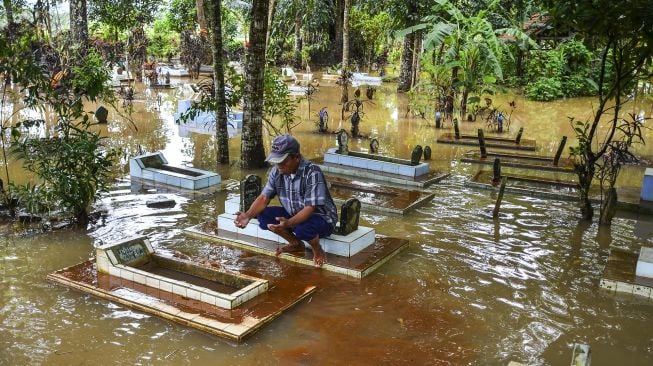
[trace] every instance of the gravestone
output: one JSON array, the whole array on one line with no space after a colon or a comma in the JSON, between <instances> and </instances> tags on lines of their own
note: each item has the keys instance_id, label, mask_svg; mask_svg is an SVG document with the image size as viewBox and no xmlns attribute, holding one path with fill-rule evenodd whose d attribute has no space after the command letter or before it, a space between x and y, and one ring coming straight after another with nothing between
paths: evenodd
<instances>
[{"instance_id":1,"label":"gravestone","mask_svg":"<svg viewBox=\"0 0 653 366\"><path fill-rule=\"evenodd\" d=\"M361 119L358 111L354 111L351 117L351 123L352 127L351 128L352 137L357 138L355 137L359 137L359 127L360 119Z\"/></svg>"},{"instance_id":2,"label":"gravestone","mask_svg":"<svg viewBox=\"0 0 653 366\"><path fill-rule=\"evenodd\" d=\"M424 157L424 160L430 160L431 158L432 152L430 146L425 146L424 149L423 153Z\"/></svg>"},{"instance_id":3,"label":"gravestone","mask_svg":"<svg viewBox=\"0 0 653 366\"><path fill-rule=\"evenodd\" d=\"M379 145L379 143L377 139L373 138L370 142L370 153L378 153Z\"/></svg>"},{"instance_id":4,"label":"gravestone","mask_svg":"<svg viewBox=\"0 0 653 366\"><path fill-rule=\"evenodd\" d=\"M359 220L360 214L361 204L359 200L355 198L349 198L343 205L341 209L341 213L338 234L341 235L347 235L354 231L358 229Z\"/></svg>"},{"instance_id":5,"label":"gravestone","mask_svg":"<svg viewBox=\"0 0 653 366\"><path fill-rule=\"evenodd\" d=\"M340 129L337 134L337 140L338 148L337 153L342 154L348 154L348 136L345 130L344 129Z\"/></svg>"},{"instance_id":6,"label":"gravestone","mask_svg":"<svg viewBox=\"0 0 653 366\"><path fill-rule=\"evenodd\" d=\"M421 145L416 145L416 146L412 152L411 157L411 165L418 165L420 160L422 156L423 149L422 149Z\"/></svg>"},{"instance_id":7,"label":"gravestone","mask_svg":"<svg viewBox=\"0 0 653 366\"><path fill-rule=\"evenodd\" d=\"M253 202L257 199L260 194L262 190L262 181L260 177L256 175L251 174L247 175L245 179L241 181L240 188L241 193L240 198L240 212L246 212L250 208Z\"/></svg>"},{"instance_id":8,"label":"gravestone","mask_svg":"<svg viewBox=\"0 0 653 366\"><path fill-rule=\"evenodd\" d=\"M110 248L119 264L130 266L138 266L147 263L150 258L150 252L142 239L137 239L128 241Z\"/></svg>"},{"instance_id":9,"label":"gravestone","mask_svg":"<svg viewBox=\"0 0 653 366\"><path fill-rule=\"evenodd\" d=\"M436 128L441 128L441 124L442 114L440 111L437 111L435 114L435 118Z\"/></svg>"},{"instance_id":10,"label":"gravestone","mask_svg":"<svg viewBox=\"0 0 653 366\"><path fill-rule=\"evenodd\" d=\"M482 129L478 129L478 136L481 158L486 158L487 156L486 146L485 144L484 133Z\"/></svg>"},{"instance_id":11,"label":"gravestone","mask_svg":"<svg viewBox=\"0 0 653 366\"><path fill-rule=\"evenodd\" d=\"M458 120L456 119L454 119L453 122L455 138L458 139L460 139L460 132L458 124Z\"/></svg>"},{"instance_id":12,"label":"gravestone","mask_svg":"<svg viewBox=\"0 0 653 366\"><path fill-rule=\"evenodd\" d=\"M567 140L567 136L563 136L560 143L558 147L558 149L554 158L553 165L556 166L558 165L561 155L564 150L565 145Z\"/></svg>"},{"instance_id":13,"label":"gravestone","mask_svg":"<svg viewBox=\"0 0 653 366\"><path fill-rule=\"evenodd\" d=\"M328 116L327 107L322 107L318 114L319 118L319 132L326 132L328 128Z\"/></svg>"},{"instance_id":14,"label":"gravestone","mask_svg":"<svg viewBox=\"0 0 653 366\"><path fill-rule=\"evenodd\" d=\"M492 185L494 185L498 184L501 180L501 169L500 160L499 158L495 158L493 166L493 170Z\"/></svg>"},{"instance_id":15,"label":"gravestone","mask_svg":"<svg viewBox=\"0 0 653 366\"><path fill-rule=\"evenodd\" d=\"M524 128L522 126L519 130L515 140L515 142L518 146L519 145L521 140Z\"/></svg>"},{"instance_id":16,"label":"gravestone","mask_svg":"<svg viewBox=\"0 0 653 366\"><path fill-rule=\"evenodd\" d=\"M107 123L108 114L108 110L104 107L103 106L99 106L96 110L95 112L95 116L98 122L98 123L105 124Z\"/></svg>"}]
</instances>

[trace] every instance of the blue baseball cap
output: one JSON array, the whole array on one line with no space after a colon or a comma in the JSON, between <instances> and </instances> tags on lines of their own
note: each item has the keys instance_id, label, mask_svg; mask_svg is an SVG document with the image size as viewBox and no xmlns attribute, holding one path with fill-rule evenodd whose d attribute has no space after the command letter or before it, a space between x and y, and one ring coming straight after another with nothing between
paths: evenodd
<instances>
[{"instance_id":1,"label":"blue baseball cap","mask_svg":"<svg viewBox=\"0 0 653 366\"><path fill-rule=\"evenodd\" d=\"M300 148L300 144L293 136L286 134L275 137L274 141L273 139L271 151L269 155L267 156L266 161L275 164L281 163L287 158L289 154L295 154L299 153Z\"/></svg>"}]
</instances>

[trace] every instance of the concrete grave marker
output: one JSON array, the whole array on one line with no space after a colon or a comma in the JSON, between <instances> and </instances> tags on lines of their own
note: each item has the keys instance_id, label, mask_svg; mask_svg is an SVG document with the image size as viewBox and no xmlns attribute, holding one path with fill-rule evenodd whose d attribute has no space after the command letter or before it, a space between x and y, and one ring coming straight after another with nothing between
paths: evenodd
<instances>
[{"instance_id":1,"label":"concrete grave marker","mask_svg":"<svg viewBox=\"0 0 653 366\"><path fill-rule=\"evenodd\" d=\"M254 175L247 175L245 179L241 181L240 190L241 188L240 203L240 212L246 212L257 198L260 194L262 190L262 181L260 176Z\"/></svg>"}]
</instances>

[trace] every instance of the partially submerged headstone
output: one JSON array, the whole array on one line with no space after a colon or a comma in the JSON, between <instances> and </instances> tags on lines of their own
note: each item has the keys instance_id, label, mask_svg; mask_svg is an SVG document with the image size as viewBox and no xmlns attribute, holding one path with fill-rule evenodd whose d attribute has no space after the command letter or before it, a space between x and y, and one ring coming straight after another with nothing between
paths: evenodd
<instances>
[{"instance_id":1,"label":"partially submerged headstone","mask_svg":"<svg viewBox=\"0 0 653 366\"><path fill-rule=\"evenodd\" d=\"M423 153L424 155L424 160L429 160L431 159L432 151L430 147L431 146L425 146L424 149Z\"/></svg>"},{"instance_id":2,"label":"partially submerged headstone","mask_svg":"<svg viewBox=\"0 0 653 366\"><path fill-rule=\"evenodd\" d=\"M493 165L493 170L492 185L494 185L498 184L501 180L501 169L500 160L499 158L495 158Z\"/></svg>"},{"instance_id":3,"label":"partially submerged headstone","mask_svg":"<svg viewBox=\"0 0 653 366\"><path fill-rule=\"evenodd\" d=\"M370 153L378 153L379 147L379 143L377 139L375 138L373 138L370 142Z\"/></svg>"},{"instance_id":4,"label":"partially submerged headstone","mask_svg":"<svg viewBox=\"0 0 653 366\"><path fill-rule=\"evenodd\" d=\"M486 158L487 156L487 150L486 150L484 134L482 129L478 129L478 135L479 143L481 158Z\"/></svg>"},{"instance_id":5,"label":"partially submerged headstone","mask_svg":"<svg viewBox=\"0 0 653 366\"><path fill-rule=\"evenodd\" d=\"M411 157L411 165L418 165L422 156L422 154L423 150L421 145L416 145L416 146L412 152Z\"/></svg>"},{"instance_id":6,"label":"partially submerged headstone","mask_svg":"<svg viewBox=\"0 0 653 366\"><path fill-rule=\"evenodd\" d=\"M261 177L251 174L253 175L247 175L245 179L241 181L240 188L241 195L240 196L240 212L246 212L250 208L253 202L257 199L260 194L262 190L262 182Z\"/></svg>"},{"instance_id":7,"label":"partially submerged headstone","mask_svg":"<svg viewBox=\"0 0 653 366\"><path fill-rule=\"evenodd\" d=\"M343 205L341 209L341 214L339 223L338 234L343 236L351 233L358 229L361 206L361 204L359 200L355 198L349 198Z\"/></svg>"},{"instance_id":8,"label":"partially submerged headstone","mask_svg":"<svg viewBox=\"0 0 653 366\"><path fill-rule=\"evenodd\" d=\"M345 130L344 129L340 129L337 133L337 137L336 135L338 147L337 153L340 154L348 154L348 136Z\"/></svg>"},{"instance_id":9,"label":"partially submerged headstone","mask_svg":"<svg viewBox=\"0 0 653 366\"><path fill-rule=\"evenodd\" d=\"M563 136L560 143L558 147L558 149L554 158L553 163L554 166L557 166L559 163L560 158L565 146L567 140L567 136Z\"/></svg>"},{"instance_id":10,"label":"partially submerged headstone","mask_svg":"<svg viewBox=\"0 0 653 366\"><path fill-rule=\"evenodd\" d=\"M522 136L524 129L522 126L519 130L515 140L515 142L518 146L520 144Z\"/></svg>"},{"instance_id":11,"label":"partially submerged headstone","mask_svg":"<svg viewBox=\"0 0 653 366\"><path fill-rule=\"evenodd\" d=\"M105 124L107 123L108 115L108 111L104 106L99 106L96 110L95 112L95 116L98 122L98 123Z\"/></svg>"}]
</instances>

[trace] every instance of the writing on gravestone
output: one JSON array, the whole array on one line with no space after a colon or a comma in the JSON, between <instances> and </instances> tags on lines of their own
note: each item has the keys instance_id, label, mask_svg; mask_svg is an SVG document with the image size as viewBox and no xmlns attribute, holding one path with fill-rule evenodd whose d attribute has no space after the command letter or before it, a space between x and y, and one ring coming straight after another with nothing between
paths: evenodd
<instances>
[{"instance_id":1,"label":"writing on gravestone","mask_svg":"<svg viewBox=\"0 0 653 366\"><path fill-rule=\"evenodd\" d=\"M256 175L250 174L245 177L241 182L240 211L245 213L251 206L256 199L260 194L262 190L262 181L260 177Z\"/></svg>"},{"instance_id":2,"label":"writing on gravestone","mask_svg":"<svg viewBox=\"0 0 653 366\"><path fill-rule=\"evenodd\" d=\"M140 259L144 259L148 253L146 249L145 244L141 242L135 242L131 242L125 243L117 247L112 249L118 260L122 264L129 264Z\"/></svg>"}]
</instances>

